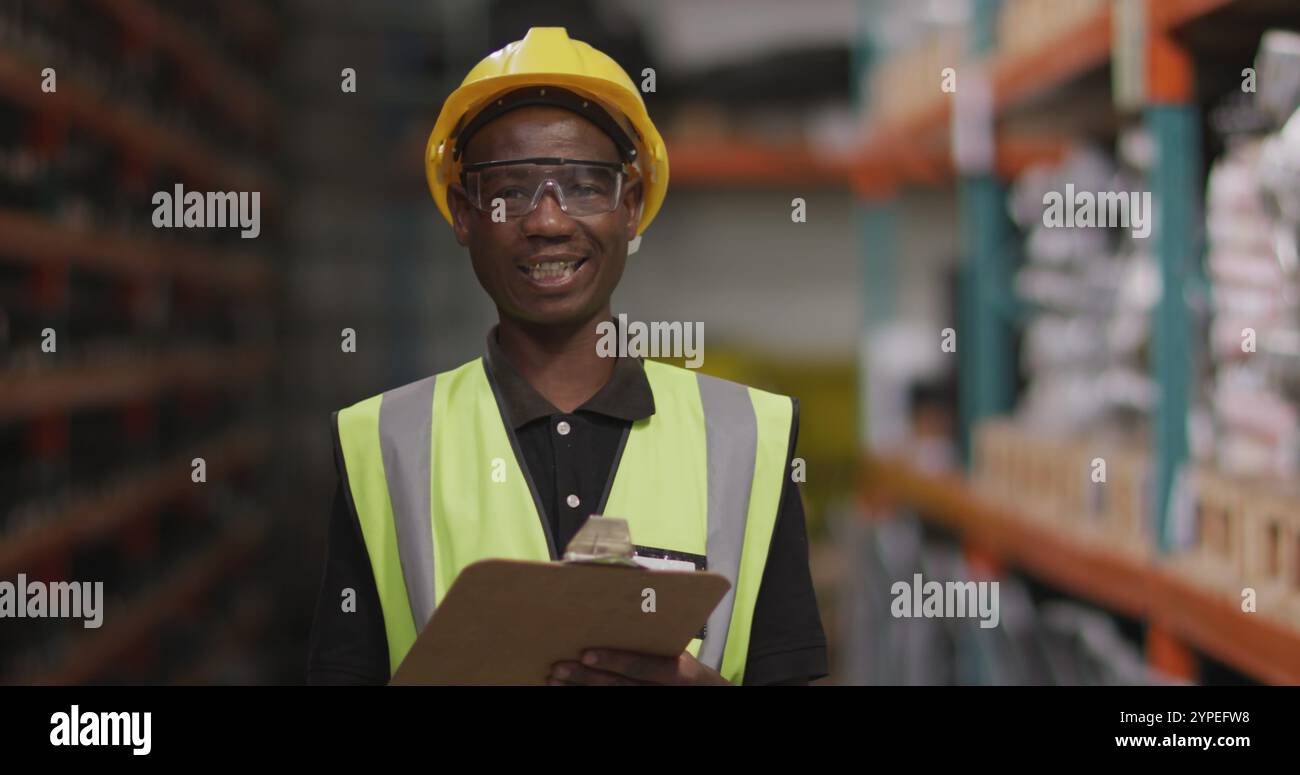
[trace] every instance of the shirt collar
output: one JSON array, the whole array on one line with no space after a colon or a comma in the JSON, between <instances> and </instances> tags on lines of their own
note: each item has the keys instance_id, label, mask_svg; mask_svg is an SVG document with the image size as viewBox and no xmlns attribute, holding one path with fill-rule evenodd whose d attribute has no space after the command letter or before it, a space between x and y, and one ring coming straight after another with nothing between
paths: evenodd
<instances>
[{"instance_id":1,"label":"shirt collar","mask_svg":"<svg viewBox=\"0 0 1300 775\"><path fill-rule=\"evenodd\" d=\"M634 422L653 415L655 411L653 394L641 359L636 357L617 357L610 380L595 395L574 411L597 413L611 418ZM507 360L497 340L498 327L494 326L487 335L486 365L498 389L504 410L512 427L518 429L539 418L562 413L526 381Z\"/></svg>"}]
</instances>

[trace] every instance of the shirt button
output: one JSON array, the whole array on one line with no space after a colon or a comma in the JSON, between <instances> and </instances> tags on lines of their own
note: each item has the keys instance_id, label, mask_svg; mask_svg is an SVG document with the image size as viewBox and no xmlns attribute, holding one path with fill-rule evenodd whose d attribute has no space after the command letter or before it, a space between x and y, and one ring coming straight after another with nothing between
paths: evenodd
<instances>
[{"instance_id":1,"label":"shirt button","mask_svg":"<svg viewBox=\"0 0 1300 775\"><path fill-rule=\"evenodd\" d=\"M576 508L580 505L580 501L579 497L575 494L569 494L566 500L567 505L571 508Z\"/></svg>"},{"instance_id":2,"label":"shirt button","mask_svg":"<svg viewBox=\"0 0 1300 775\"><path fill-rule=\"evenodd\" d=\"M571 430L571 426L567 422L562 420L556 426L556 430L560 435L564 436L569 434Z\"/></svg>"}]
</instances>

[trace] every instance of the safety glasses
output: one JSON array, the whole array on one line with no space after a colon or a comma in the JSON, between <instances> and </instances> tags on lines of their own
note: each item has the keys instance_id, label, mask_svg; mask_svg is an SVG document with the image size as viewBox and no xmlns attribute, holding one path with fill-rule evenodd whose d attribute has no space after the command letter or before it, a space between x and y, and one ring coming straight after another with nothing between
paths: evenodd
<instances>
[{"instance_id":1,"label":"safety glasses","mask_svg":"<svg viewBox=\"0 0 1300 775\"><path fill-rule=\"evenodd\" d=\"M538 206L548 187L552 190L563 212L571 216L588 216L609 213L618 207L626 174L621 163L567 159L556 157L536 157L522 159L482 162L465 165L462 170L462 182L470 203L481 211L491 213L499 207L498 201L504 203L505 218L518 218L531 212Z\"/></svg>"}]
</instances>

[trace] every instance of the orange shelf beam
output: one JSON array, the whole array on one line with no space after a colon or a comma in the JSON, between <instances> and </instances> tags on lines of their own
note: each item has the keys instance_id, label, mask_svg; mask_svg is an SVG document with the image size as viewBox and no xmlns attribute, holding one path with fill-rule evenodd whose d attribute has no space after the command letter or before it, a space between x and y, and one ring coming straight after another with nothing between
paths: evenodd
<instances>
[{"instance_id":1,"label":"orange shelf beam","mask_svg":"<svg viewBox=\"0 0 1300 775\"><path fill-rule=\"evenodd\" d=\"M974 494L959 475L926 473L897 458L867 456L861 468L860 490L868 503L878 503L881 497L890 497L915 507L925 518L950 529L1033 576L1114 611L1143 620L1156 628L1154 648L1159 659L1185 672L1190 669L1178 651L1159 639L1171 637L1267 683L1300 684L1300 631L1258 615L1243 613L1229 600L1216 598L1167 570L1096 546L1084 545L1040 522L1014 515Z\"/></svg>"},{"instance_id":2,"label":"orange shelf beam","mask_svg":"<svg viewBox=\"0 0 1300 775\"><path fill-rule=\"evenodd\" d=\"M671 183L689 185L726 183L731 184L846 184L849 178L850 164L818 157L803 147L766 145L752 142L732 142L686 143L670 145Z\"/></svg>"},{"instance_id":3,"label":"orange shelf beam","mask_svg":"<svg viewBox=\"0 0 1300 775\"><path fill-rule=\"evenodd\" d=\"M33 563L58 552L110 534L160 506L181 497L196 486L191 479L191 456L185 456L115 485L105 492L76 498L55 516L29 528L5 534L0 541L0 569L8 576L21 572ZM213 479L247 468L264 458L270 447L269 435L262 431L241 430L196 446L207 462L209 476Z\"/></svg>"},{"instance_id":4,"label":"orange shelf beam","mask_svg":"<svg viewBox=\"0 0 1300 775\"><path fill-rule=\"evenodd\" d=\"M1173 574L1153 568L1147 575L1148 620L1216 659L1264 682L1291 685L1300 684L1300 632L1258 614L1244 614L1233 600L1211 597Z\"/></svg>"},{"instance_id":5,"label":"orange shelf beam","mask_svg":"<svg viewBox=\"0 0 1300 775\"><path fill-rule=\"evenodd\" d=\"M992 76L995 112L1000 113L1104 65L1111 55L1111 11L1107 6L1074 29L1064 33L1032 51L1018 53L1012 56L994 55L990 63Z\"/></svg>"},{"instance_id":6,"label":"orange shelf beam","mask_svg":"<svg viewBox=\"0 0 1300 775\"><path fill-rule=\"evenodd\" d=\"M5 235L6 250L0 260L24 260L46 264L57 262L113 273L142 277L168 276L237 294L265 293L274 287L274 272L264 259L253 255L196 250L180 244L174 245L159 241L130 238L108 233L70 229L43 217L17 211L0 209L0 232Z\"/></svg>"},{"instance_id":7,"label":"orange shelf beam","mask_svg":"<svg viewBox=\"0 0 1300 775\"><path fill-rule=\"evenodd\" d=\"M987 61L992 84L995 117L1104 65L1111 57L1112 35L1112 13L1106 6L1076 27L1029 51L993 54ZM865 140L863 156L868 159L930 158L936 154L946 155L946 137L952 117L951 95L937 93L931 101L908 116L874 128ZM1158 41L1183 25L1233 4L1240 0L1149 0L1148 35ZM1181 73L1176 63L1168 63L1168 47L1155 45L1153 65L1162 72ZM1179 84L1169 85L1167 76L1155 84L1162 90L1179 89ZM923 169L916 179L924 183L933 179ZM999 174L1004 169L999 161Z\"/></svg>"},{"instance_id":8,"label":"orange shelf beam","mask_svg":"<svg viewBox=\"0 0 1300 775\"><path fill-rule=\"evenodd\" d=\"M238 72L205 43L167 13L160 10L153 3L142 0L96 0L97 4L137 37L164 52L183 68L214 104L243 129L255 135L272 131L278 109L269 94L251 79Z\"/></svg>"},{"instance_id":9,"label":"orange shelf beam","mask_svg":"<svg viewBox=\"0 0 1300 775\"><path fill-rule=\"evenodd\" d=\"M87 637L67 654L58 667L22 682L37 685L70 685L86 683L107 669L110 665L163 626L167 619L183 612L198 598L211 589L257 549L265 535L262 528L232 529L213 546L187 561L181 569L157 586L157 590L133 604L126 611L105 611L106 626Z\"/></svg>"},{"instance_id":10,"label":"orange shelf beam","mask_svg":"<svg viewBox=\"0 0 1300 775\"><path fill-rule=\"evenodd\" d=\"M8 51L0 50L0 94L34 111L41 111L70 120L115 143L141 158L172 165L206 183L212 183L237 191L261 191L266 198L273 199L277 194L272 180L256 172L232 164L207 148L198 140L181 131L163 127L64 78L59 78L57 92L45 93L40 90L40 69Z\"/></svg>"},{"instance_id":11,"label":"orange shelf beam","mask_svg":"<svg viewBox=\"0 0 1300 775\"><path fill-rule=\"evenodd\" d=\"M273 356L269 350L252 348L231 348L179 352L136 363L0 373L0 392L6 397L0 404L0 421L8 421L149 397L173 389L188 386L216 387L249 383L262 379L270 370Z\"/></svg>"},{"instance_id":12,"label":"orange shelf beam","mask_svg":"<svg viewBox=\"0 0 1300 775\"><path fill-rule=\"evenodd\" d=\"M1031 521L1009 517L1002 509L974 496L959 476L925 474L900 461L886 458L868 458L862 469L863 492L884 492L923 511L925 517L972 540L983 549L1032 574L1132 617L1140 617L1146 613L1146 596L1143 590L1146 568L1125 555L1086 550L1069 538Z\"/></svg>"},{"instance_id":13,"label":"orange shelf beam","mask_svg":"<svg viewBox=\"0 0 1300 775\"><path fill-rule=\"evenodd\" d=\"M669 145L672 181L674 185L701 187L739 185L848 185L866 195L890 192L905 183L936 185L952 180L956 173L950 154L943 148L925 150L909 145L898 146L890 155L862 156L854 159L830 160L816 155L803 147L738 141L731 143L673 143ZM1066 143L1057 139L1004 136L997 141L996 171L1007 176L1013 176L1032 164L1059 160L1066 151Z\"/></svg>"}]
</instances>

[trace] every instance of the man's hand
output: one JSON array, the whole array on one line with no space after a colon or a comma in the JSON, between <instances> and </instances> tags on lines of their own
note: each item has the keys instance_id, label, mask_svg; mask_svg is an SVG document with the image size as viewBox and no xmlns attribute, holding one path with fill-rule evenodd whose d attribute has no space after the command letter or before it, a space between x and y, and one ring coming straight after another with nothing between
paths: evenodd
<instances>
[{"instance_id":1,"label":"man's hand","mask_svg":"<svg viewBox=\"0 0 1300 775\"><path fill-rule=\"evenodd\" d=\"M631 652L594 648L583 653L581 662L559 662L554 665L547 683L554 686L573 685L731 685L719 673L708 667L686 652L675 658L666 658Z\"/></svg>"}]
</instances>

